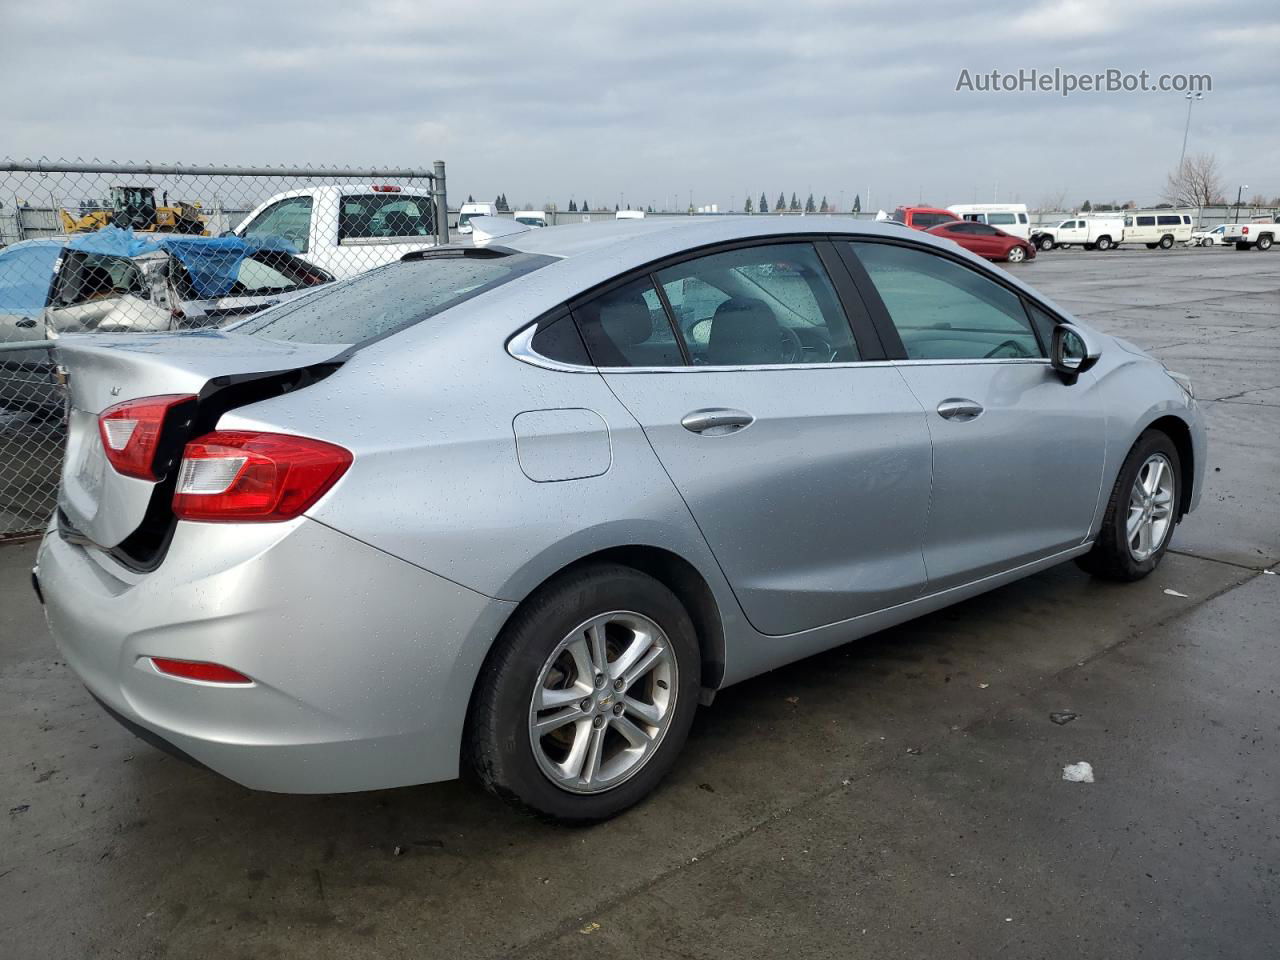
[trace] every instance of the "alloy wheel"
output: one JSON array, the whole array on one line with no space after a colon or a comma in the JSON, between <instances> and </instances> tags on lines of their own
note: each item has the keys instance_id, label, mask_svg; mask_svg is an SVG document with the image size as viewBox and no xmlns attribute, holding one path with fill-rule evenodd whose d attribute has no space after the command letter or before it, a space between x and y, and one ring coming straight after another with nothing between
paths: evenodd
<instances>
[{"instance_id":1,"label":"alloy wheel","mask_svg":"<svg viewBox=\"0 0 1280 960\"><path fill-rule=\"evenodd\" d=\"M667 635L654 620L633 611L614 611L593 617L568 634L555 648L542 666L530 703L528 730L538 768L557 786L572 793L598 793L614 788L638 772L656 753L674 715L678 689L677 662Z\"/></svg>"},{"instance_id":2,"label":"alloy wheel","mask_svg":"<svg viewBox=\"0 0 1280 960\"><path fill-rule=\"evenodd\" d=\"M1009 250L1007 258L1009 262L1020 262L1024 260L1026 255L1022 247L1016 246Z\"/></svg>"},{"instance_id":3,"label":"alloy wheel","mask_svg":"<svg viewBox=\"0 0 1280 960\"><path fill-rule=\"evenodd\" d=\"M1170 531L1173 521L1175 494L1175 481L1170 461L1162 454L1156 453L1148 457L1138 472L1131 490L1126 528L1126 536L1129 552L1135 561L1143 563L1159 551Z\"/></svg>"}]
</instances>

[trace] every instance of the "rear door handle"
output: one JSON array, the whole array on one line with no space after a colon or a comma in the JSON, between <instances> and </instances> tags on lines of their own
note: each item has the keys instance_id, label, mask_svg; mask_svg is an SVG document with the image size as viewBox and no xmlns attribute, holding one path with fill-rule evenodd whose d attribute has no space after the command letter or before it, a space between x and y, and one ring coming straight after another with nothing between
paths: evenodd
<instances>
[{"instance_id":1,"label":"rear door handle","mask_svg":"<svg viewBox=\"0 0 1280 960\"><path fill-rule=\"evenodd\" d=\"M937 408L937 412L942 418L961 422L972 420L978 417L984 410L983 406L975 401L961 398L952 398L942 401Z\"/></svg>"},{"instance_id":2,"label":"rear door handle","mask_svg":"<svg viewBox=\"0 0 1280 960\"><path fill-rule=\"evenodd\" d=\"M723 436L739 431L754 422L753 416L741 410L722 408L696 410L683 417L680 424L686 429L703 436Z\"/></svg>"}]
</instances>

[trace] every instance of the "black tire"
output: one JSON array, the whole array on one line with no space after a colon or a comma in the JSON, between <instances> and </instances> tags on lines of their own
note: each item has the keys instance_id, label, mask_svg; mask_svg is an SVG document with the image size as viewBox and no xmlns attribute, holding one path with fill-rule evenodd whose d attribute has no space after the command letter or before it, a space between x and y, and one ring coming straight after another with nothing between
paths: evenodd
<instances>
[{"instance_id":1,"label":"black tire","mask_svg":"<svg viewBox=\"0 0 1280 960\"><path fill-rule=\"evenodd\" d=\"M1174 244L1174 238L1170 235L1164 235L1158 243L1159 248L1166 250L1171 249Z\"/></svg>"},{"instance_id":2,"label":"black tire","mask_svg":"<svg viewBox=\"0 0 1280 960\"><path fill-rule=\"evenodd\" d=\"M1037 245L1040 250L1046 252L1054 249L1055 244L1053 238L1048 236L1044 236L1039 239Z\"/></svg>"},{"instance_id":3,"label":"black tire","mask_svg":"<svg viewBox=\"0 0 1280 960\"><path fill-rule=\"evenodd\" d=\"M1257 241L1256 248L1260 251L1266 251L1273 245L1273 238L1269 235L1261 235Z\"/></svg>"},{"instance_id":4,"label":"black tire","mask_svg":"<svg viewBox=\"0 0 1280 960\"><path fill-rule=\"evenodd\" d=\"M1145 245L1147 249L1155 249L1159 245L1155 243L1146 243Z\"/></svg>"},{"instance_id":5,"label":"black tire","mask_svg":"<svg viewBox=\"0 0 1280 960\"><path fill-rule=\"evenodd\" d=\"M1113 244L1109 236L1103 236L1098 238L1096 245L1098 250L1105 251L1111 248Z\"/></svg>"},{"instance_id":6,"label":"black tire","mask_svg":"<svg viewBox=\"0 0 1280 960\"><path fill-rule=\"evenodd\" d=\"M480 671L468 716L463 748L463 762L487 790L515 805L544 818L563 823L585 824L608 819L631 807L652 791L673 765L688 736L699 696L701 660L697 638L690 616L675 595L659 581L632 568L614 564L592 564L551 580L523 603L506 626ZM529 707L544 664L563 639L592 616L619 610L636 612L656 622L666 634L677 665L676 694L671 721L656 749L636 772L612 788L596 793L573 793L557 785L540 768L529 733Z\"/></svg>"},{"instance_id":7,"label":"black tire","mask_svg":"<svg viewBox=\"0 0 1280 960\"><path fill-rule=\"evenodd\" d=\"M1099 578L1128 582L1142 579L1156 569L1167 549L1179 518L1179 505L1182 495L1182 472L1177 447L1166 434L1158 430L1149 430L1140 436L1123 463L1108 501L1100 532L1091 551L1075 560L1080 568ZM1155 453L1162 454L1170 464L1174 483L1173 518L1161 543L1151 556L1141 561L1136 560L1130 550L1126 534L1126 525L1130 492L1144 463Z\"/></svg>"}]
</instances>

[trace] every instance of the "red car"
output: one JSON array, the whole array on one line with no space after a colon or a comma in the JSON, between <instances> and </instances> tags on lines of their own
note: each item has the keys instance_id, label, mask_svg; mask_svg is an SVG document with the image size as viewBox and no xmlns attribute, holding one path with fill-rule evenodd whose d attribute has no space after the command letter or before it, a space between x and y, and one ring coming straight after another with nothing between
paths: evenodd
<instances>
[{"instance_id":1,"label":"red car","mask_svg":"<svg viewBox=\"0 0 1280 960\"><path fill-rule=\"evenodd\" d=\"M989 225L971 221L958 220L929 228L926 233L951 240L977 255L993 261L1000 260L1016 263L1032 259L1037 255L1034 244Z\"/></svg>"}]
</instances>

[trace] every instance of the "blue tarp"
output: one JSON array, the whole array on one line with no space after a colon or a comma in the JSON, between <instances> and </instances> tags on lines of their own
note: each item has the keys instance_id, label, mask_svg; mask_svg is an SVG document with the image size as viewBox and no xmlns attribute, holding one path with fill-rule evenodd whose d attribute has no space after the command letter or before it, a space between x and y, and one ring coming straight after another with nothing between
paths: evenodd
<instances>
[{"instance_id":1,"label":"blue tarp","mask_svg":"<svg viewBox=\"0 0 1280 960\"><path fill-rule=\"evenodd\" d=\"M132 231L114 226L108 226L94 232L73 235L67 243L68 249L111 256L133 257L159 249L178 259L186 269L198 298L209 299L224 296L232 291L244 256L265 250L296 254L296 249L284 237L274 236L244 238L232 236L222 237L204 237L170 234L136 234Z\"/></svg>"}]
</instances>

